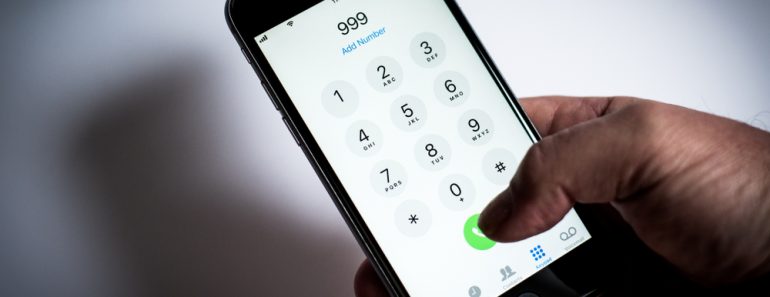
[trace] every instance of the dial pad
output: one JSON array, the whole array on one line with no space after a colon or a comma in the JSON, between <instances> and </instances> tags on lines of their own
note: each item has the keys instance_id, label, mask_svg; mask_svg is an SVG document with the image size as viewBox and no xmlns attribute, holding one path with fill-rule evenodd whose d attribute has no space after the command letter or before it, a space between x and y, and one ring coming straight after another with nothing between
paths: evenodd
<instances>
[{"instance_id":1,"label":"dial pad","mask_svg":"<svg viewBox=\"0 0 770 297\"><path fill-rule=\"evenodd\" d=\"M407 238L421 237L429 233L434 219L431 212L437 207L442 207L464 218L477 212L477 184L504 186L509 182L518 165L516 156L506 148L489 146L494 142L496 123L488 113L471 100L472 83L462 72L446 67L445 60L451 50L437 34L426 32L415 35L407 49L411 60L405 67L395 58L386 56L374 57L362 70L362 77L346 77L328 84L321 97L323 107L331 116L330 120L349 121L347 131L340 135L352 153L363 158L351 164L353 170L360 170L362 164L370 164L369 178L374 197L380 197L385 208L393 213L394 227ZM370 88L358 91L351 81L367 81ZM428 188L432 189L432 197L425 197L423 191L419 198L413 193ZM414 186L409 186L408 176L415 177ZM400 89L408 84L411 95ZM429 182L425 182L425 176L436 176ZM364 118L355 114L368 114Z\"/></svg>"}]
</instances>

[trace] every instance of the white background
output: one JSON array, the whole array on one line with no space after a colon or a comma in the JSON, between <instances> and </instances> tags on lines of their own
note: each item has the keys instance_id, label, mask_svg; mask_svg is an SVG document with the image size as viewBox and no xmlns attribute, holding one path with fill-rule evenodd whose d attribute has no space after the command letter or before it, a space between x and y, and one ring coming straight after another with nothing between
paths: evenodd
<instances>
[{"instance_id":1,"label":"white background","mask_svg":"<svg viewBox=\"0 0 770 297\"><path fill-rule=\"evenodd\" d=\"M224 22L222 1L32 1L0 3L1 64L0 116L0 296L351 296L353 272L363 257L306 160L285 128L241 55ZM472 24L518 96L553 94L596 95L633 95L666 101L751 122L762 111L770 110L770 4L765 1L608 1L465 1L461 2ZM770 126L767 113L758 117Z\"/></svg>"}]
</instances>

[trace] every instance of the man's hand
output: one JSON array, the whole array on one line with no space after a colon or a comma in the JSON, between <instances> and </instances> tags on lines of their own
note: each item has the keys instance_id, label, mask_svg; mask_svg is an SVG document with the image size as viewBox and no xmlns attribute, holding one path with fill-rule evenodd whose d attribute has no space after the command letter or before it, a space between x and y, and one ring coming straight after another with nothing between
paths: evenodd
<instances>
[{"instance_id":1,"label":"man's hand","mask_svg":"<svg viewBox=\"0 0 770 297\"><path fill-rule=\"evenodd\" d=\"M564 217L574 203L608 203L614 207L645 244L691 278L711 286L737 282L765 274L770 270L770 134L735 121L671 105L627 97L594 98L542 97L520 100L522 105L544 138L528 151L509 187L490 203L481 216L480 227L488 237L503 242L518 241L548 230ZM383 288L371 267L365 262L356 277L356 293L360 296L386 296Z\"/></svg>"}]
</instances>

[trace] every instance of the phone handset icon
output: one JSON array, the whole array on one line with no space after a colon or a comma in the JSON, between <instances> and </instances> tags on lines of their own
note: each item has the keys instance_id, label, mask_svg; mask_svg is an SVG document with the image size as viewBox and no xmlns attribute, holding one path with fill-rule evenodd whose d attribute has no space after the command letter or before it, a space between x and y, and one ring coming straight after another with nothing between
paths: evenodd
<instances>
[{"instance_id":1,"label":"phone handset icon","mask_svg":"<svg viewBox=\"0 0 770 297\"><path fill-rule=\"evenodd\" d=\"M468 218L464 226L464 237L467 243L473 248L481 251L491 249L496 243L485 236L478 226L479 214L475 214Z\"/></svg>"},{"instance_id":2,"label":"phone handset icon","mask_svg":"<svg viewBox=\"0 0 770 297\"><path fill-rule=\"evenodd\" d=\"M480 229L480 228L476 227L478 226L472 228L472 231L476 236L484 238L487 238Z\"/></svg>"}]
</instances>

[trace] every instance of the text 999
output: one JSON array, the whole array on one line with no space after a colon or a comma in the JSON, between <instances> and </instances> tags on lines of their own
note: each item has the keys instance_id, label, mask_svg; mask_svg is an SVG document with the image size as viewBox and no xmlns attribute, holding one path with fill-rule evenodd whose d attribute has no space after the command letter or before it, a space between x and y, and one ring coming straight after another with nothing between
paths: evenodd
<instances>
[{"instance_id":1,"label":"text 999","mask_svg":"<svg viewBox=\"0 0 770 297\"><path fill-rule=\"evenodd\" d=\"M348 35L351 31L356 30L361 26L368 23L368 18L366 14L362 12L358 12L354 17L350 17L346 20L337 24L338 29L342 35Z\"/></svg>"}]
</instances>

